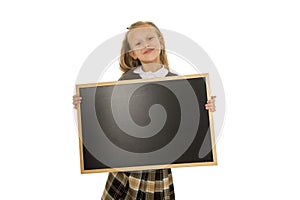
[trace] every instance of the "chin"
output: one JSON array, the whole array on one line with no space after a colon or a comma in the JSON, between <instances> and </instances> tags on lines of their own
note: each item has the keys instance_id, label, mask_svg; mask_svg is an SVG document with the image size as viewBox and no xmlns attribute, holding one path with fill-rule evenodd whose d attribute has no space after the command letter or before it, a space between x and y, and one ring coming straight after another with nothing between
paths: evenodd
<instances>
[{"instance_id":1,"label":"chin","mask_svg":"<svg viewBox=\"0 0 300 200\"><path fill-rule=\"evenodd\" d=\"M155 55L152 56L150 55L146 57L142 60L144 63L159 63L160 61L159 56Z\"/></svg>"},{"instance_id":2,"label":"chin","mask_svg":"<svg viewBox=\"0 0 300 200\"><path fill-rule=\"evenodd\" d=\"M142 61L142 63L147 64L159 64L160 62L160 61L156 59L154 60L146 60Z\"/></svg>"}]
</instances>

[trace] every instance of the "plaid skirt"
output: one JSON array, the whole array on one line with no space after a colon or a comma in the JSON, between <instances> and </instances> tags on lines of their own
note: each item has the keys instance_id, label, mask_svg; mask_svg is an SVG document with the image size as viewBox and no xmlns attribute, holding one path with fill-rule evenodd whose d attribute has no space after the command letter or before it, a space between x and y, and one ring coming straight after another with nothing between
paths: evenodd
<instances>
[{"instance_id":1,"label":"plaid skirt","mask_svg":"<svg viewBox=\"0 0 300 200\"><path fill-rule=\"evenodd\" d=\"M117 172L109 173L105 188L101 199L104 200L174 200L175 198L171 169L162 169L145 171L125 172Z\"/></svg>"}]
</instances>

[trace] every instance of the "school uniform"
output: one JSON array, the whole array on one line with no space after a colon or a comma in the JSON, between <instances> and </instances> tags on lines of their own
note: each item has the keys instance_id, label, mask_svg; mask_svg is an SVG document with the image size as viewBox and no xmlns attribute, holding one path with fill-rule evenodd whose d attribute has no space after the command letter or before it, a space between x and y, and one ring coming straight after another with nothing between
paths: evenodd
<instances>
[{"instance_id":1,"label":"school uniform","mask_svg":"<svg viewBox=\"0 0 300 200\"><path fill-rule=\"evenodd\" d=\"M108 177L103 194L101 199L104 200L174 200L175 196L171 168L166 169L148 170L141 171L125 172L113 172L108 174ZM155 72L144 72L140 66L130 70L126 72L121 76L119 80L143 79L144 78L153 78L169 76L176 76L177 74L170 72L164 67L161 68Z\"/></svg>"}]
</instances>

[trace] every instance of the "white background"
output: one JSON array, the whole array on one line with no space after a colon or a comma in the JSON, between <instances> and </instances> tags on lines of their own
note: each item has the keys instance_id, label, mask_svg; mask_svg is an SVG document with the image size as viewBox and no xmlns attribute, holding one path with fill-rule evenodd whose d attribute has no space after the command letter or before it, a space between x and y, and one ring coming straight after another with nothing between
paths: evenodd
<instances>
[{"instance_id":1,"label":"white background","mask_svg":"<svg viewBox=\"0 0 300 200\"><path fill-rule=\"evenodd\" d=\"M108 173L80 175L78 139L72 104L72 96L77 75L83 63L90 53L100 44L113 36L122 32L132 23L139 20L147 20L155 22L158 27L176 31L194 40L207 52L217 68L223 81L226 97L226 118L220 139L217 144L218 166L180 168L172 169L177 200L196 199L299 199L300 164L299 159L299 76L297 71L300 66L299 56L300 50L299 7L295 0L275 1L260 0L244 1L200 1L177 3L173 1L50 1L12 1L0 2L0 79L1 95L0 102L1 140L0 151L1 155L0 176L1 190L0 199L83 199L92 200L100 199Z\"/></svg>"}]
</instances>

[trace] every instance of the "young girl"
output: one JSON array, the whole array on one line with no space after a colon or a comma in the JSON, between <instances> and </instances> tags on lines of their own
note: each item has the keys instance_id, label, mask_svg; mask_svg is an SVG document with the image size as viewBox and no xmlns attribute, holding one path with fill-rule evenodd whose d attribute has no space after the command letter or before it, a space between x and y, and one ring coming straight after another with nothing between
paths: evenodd
<instances>
[{"instance_id":1,"label":"young girl","mask_svg":"<svg viewBox=\"0 0 300 200\"><path fill-rule=\"evenodd\" d=\"M164 41L162 34L153 22L143 22L139 21L127 28L128 30L123 41L120 59L120 69L124 72L119 80L150 78L170 76L176 76L176 74L170 72L168 62ZM117 172L109 173L104 192L101 199L104 200L150 200L174 200L175 198L171 169L157 169L157 170L126 172ZM212 96L205 106L208 111L215 112L215 96ZM81 102L82 98L74 94L73 99L74 108L77 108Z\"/></svg>"}]
</instances>

